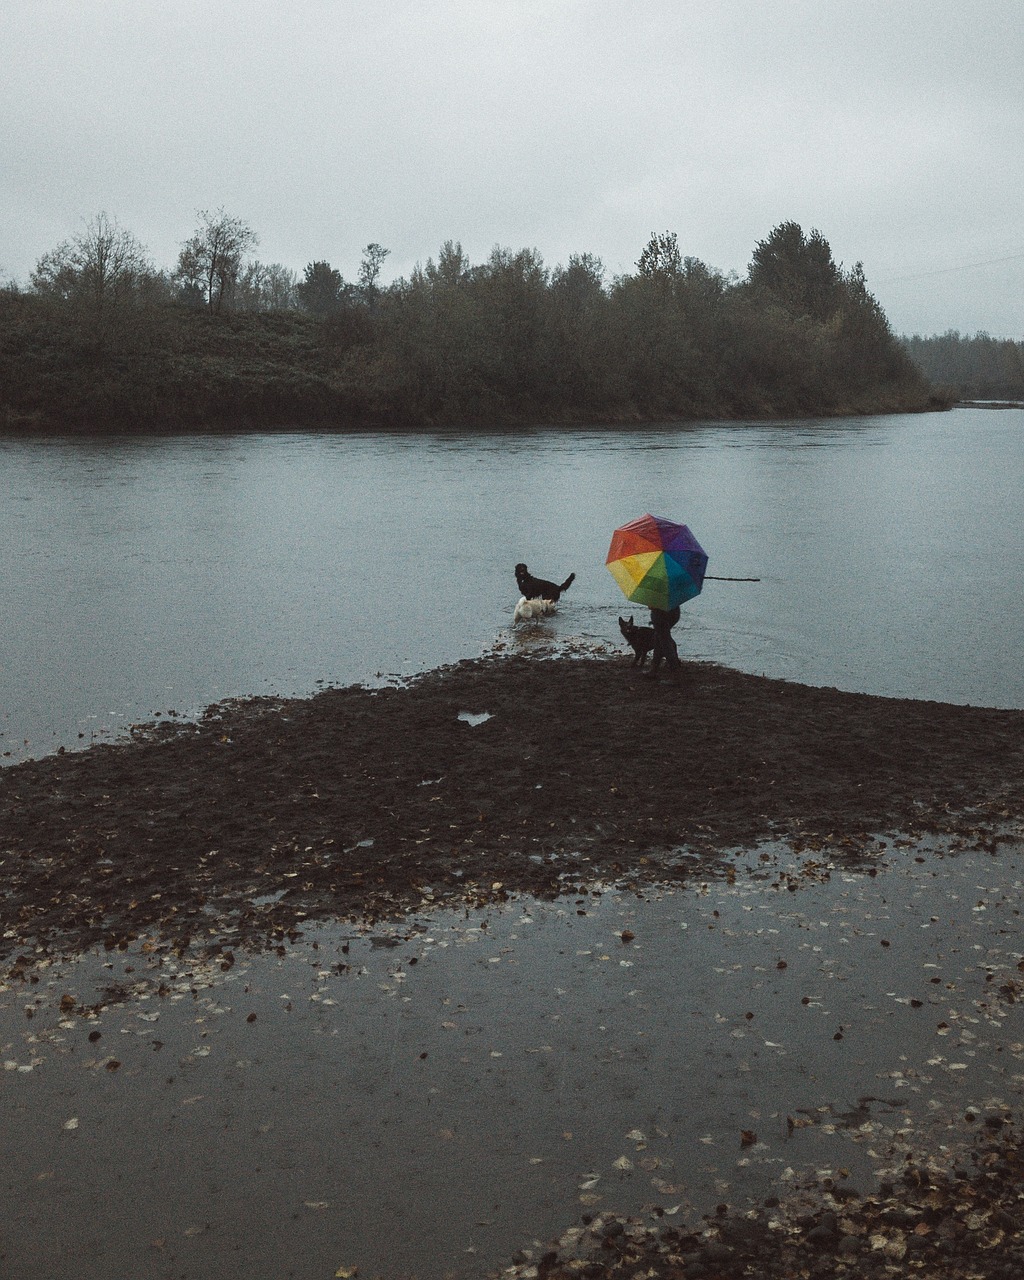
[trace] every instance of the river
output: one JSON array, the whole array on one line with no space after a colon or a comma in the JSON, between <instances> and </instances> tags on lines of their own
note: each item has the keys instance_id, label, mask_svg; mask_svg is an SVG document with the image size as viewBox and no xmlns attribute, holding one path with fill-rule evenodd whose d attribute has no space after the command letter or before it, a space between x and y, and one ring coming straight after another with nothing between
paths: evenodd
<instances>
[{"instance_id":1,"label":"river","mask_svg":"<svg viewBox=\"0 0 1024 1280\"><path fill-rule=\"evenodd\" d=\"M0 438L0 748L5 762L114 737L132 723L168 713L191 714L226 696L309 693L322 686L401 676L503 646L528 647L543 639L572 649L621 648L616 617L629 611L603 565L612 529L646 510L688 522L710 555L709 574L760 578L756 583L711 582L686 608L677 636L683 656L857 692L1024 708L1024 630L1019 567L1024 559L1022 414L963 407L948 413L849 420L486 433L334 435L320 432L124 437ZM519 559L542 577L577 576L556 617L539 630L511 626Z\"/></svg>"}]
</instances>

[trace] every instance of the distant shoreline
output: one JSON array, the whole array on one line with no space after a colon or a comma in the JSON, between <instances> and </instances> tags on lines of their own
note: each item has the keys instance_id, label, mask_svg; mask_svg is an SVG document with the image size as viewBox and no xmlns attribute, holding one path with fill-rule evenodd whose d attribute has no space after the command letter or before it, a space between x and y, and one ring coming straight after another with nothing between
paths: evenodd
<instances>
[{"instance_id":1,"label":"distant shoreline","mask_svg":"<svg viewBox=\"0 0 1024 1280\"><path fill-rule=\"evenodd\" d=\"M1024 409L1024 401L1013 400L1001 401L973 400L961 400L957 402L956 407L987 409Z\"/></svg>"},{"instance_id":2,"label":"distant shoreline","mask_svg":"<svg viewBox=\"0 0 1024 1280\"><path fill-rule=\"evenodd\" d=\"M558 430L618 429L624 431L710 422L723 424L805 422L817 420L837 421L878 416L894 416L949 412L953 407L1024 408L1024 404L995 404L960 402L936 395L921 403L883 402L848 408L817 407L799 411L740 413L660 414L647 416L635 412L550 415L535 417L489 417L428 421L383 418L378 420L306 415L299 411L278 416L248 415L186 418L172 413L151 415L146 421L110 419L102 421L65 419L56 414L17 415L0 408L0 438L138 436L169 436L246 434L313 433L349 435L382 434L512 434Z\"/></svg>"}]
</instances>

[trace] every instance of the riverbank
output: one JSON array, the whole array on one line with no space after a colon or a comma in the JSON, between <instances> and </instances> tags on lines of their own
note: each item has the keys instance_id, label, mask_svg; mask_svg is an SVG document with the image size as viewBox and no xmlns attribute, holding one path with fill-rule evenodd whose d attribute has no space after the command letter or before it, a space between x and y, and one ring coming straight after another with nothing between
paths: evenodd
<instances>
[{"instance_id":1,"label":"riverbank","mask_svg":"<svg viewBox=\"0 0 1024 1280\"><path fill-rule=\"evenodd\" d=\"M673 889L605 884L546 903L525 895L475 908L429 908L388 922L305 925L266 953L231 945L202 958L203 938L185 955L154 941L0 968L0 1060L5 1068L8 1214L0 1233L0 1268L9 1280L46 1280L60 1273L69 1235L78 1242L81 1280L105 1280L119 1268L142 1280L200 1280L209 1275L409 1277L468 1280L502 1272L521 1278L650 1274L688 1280L704 1265L717 1280L766 1279L900 1274L899 1263L934 1280L1016 1275L1021 1251L1015 1121L1021 1110L1019 892L1024 844L947 855L947 840L926 838L916 845L894 844L861 871L828 856L771 845L729 861L735 873Z\"/></svg>"},{"instance_id":2,"label":"riverbank","mask_svg":"<svg viewBox=\"0 0 1024 1280\"><path fill-rule=\"evenodd\" d=\"M463 662L393 688L335 688L310 699L237 701L212 707L200 722L137 726L131 740L11 766L0 775L0 854L5 890L2 978L10 1027L4 1062L21 1091L14 1128L22 1158L12 1184L44 1188L22 1198L32 1250L0 1241L13 1275L38 1280L60 1240L43 1220L89 1211L80 1189L123 1177L141 1151L168 1147L167 1166L133 1172L144 1189L131 1228L90 1226L98 1276L113 1251L134 1249L139 1274L208 1274L234 1255L253 1194L341 1274L373 1249L356 1219L380 1213L376 1178L404 1201L403 1157L382 1142L414 1147L413 1192L430 1168L486 1157L475 1177L492 1177L492 1137L472 1109L485 1104L497 1133L509 1105L516 1134L504 1157L531 1192L509 1213L459 1209L465 1231L522 1238L531 1203L566 1205L560 1238L504 1254L508 1280L644 1275L693 1278L902 1275L1009 1277L1021 1260L1015 1087L988 1082L989 1061L1008 1071L1024 1049L1003 1013L1018 995L1012 889L986 891L988 912L956 914L975 883L1013 882L1024 819L1024 713L854 695L694 664L652 681L623 659L500 657ZM322 1169L319 1131L294 1118L322 1113L366 1143L355 1155L376 1170L358 1199L349 1159ZM437 1243L401 1240L432 1274L474 1274L441 1228ZM696 1224L678 1205L711 1179L724 1207ZM819 1171L769 1196L760 1183L785 1161ZM945 888L940 848L986 864ZM868 1172L891 1143L902 1173L874 1188ZM666 1026L689 1067L658 1077ZM940 1157L911 1122L921 1108L939 1125ZM188 1125L215 1126L226 1157L207 1151ZM647 908L668 884L684 891L663 916ZM179 1162L199 1159L213 1181L180 1176ZM132 1140L115 1158L110 1135L126 1124ZM366 1070L365 1095L337 1083ZM977 1050L969 1096L956 1091ZM615 1209L638 1198L648 1205L638 1217ZM688 1104L670 1103L689 1072ZM928 1071L943 1081L915 1100ZM48 1169L91 1169L55 1182Z\"/></svg>"},{"instance_id":3,"label":"riverbank","mask_svg":"<svg viewBox=\"0 0 1024 1280\"><path fill-rule=\"evenodd\" d=\"M574 333L554 315L529 319L482 312L463 317L465 328L454 333L443 317L427 315L414 322L399 296L320 319L297 311L210 313L173 304L142 303L99 311L36 296L0 293L0 429L8 432L157 433L243 429L408 430L614 425L680 421L827 417L924 411L951 407L952 397L931 389L890 334L880 331L863 351L841 326L808 326L804 320L739 304L714 318L695 350L692 325L655 310L642 324L635 314L606 316L604 329ZM519 335L521 350L508 337L510 327Z\"/></svg>"},{"instance_id":4,"label":"riverbank","mask_svg":"<svg viewBox=\"0 0 1024 1280\"><path fill-rule=\"evenodd\" d=\"M309 920L352 917L379 919L428 904L500 900L513 891L551 897L594 879L685 882L718 866L731 850L769 838L860 866L878 852L889 833L939 832L992 850L1024 822L1024 713L881 698L797 685L703 664L685 664L679 676L650 680L621 659L502 657L463 662L411 681L407 687L330 689L310 699L237 701L211 707L200 722L137 726L133 740L14 765L0 773L0 845L7 895L5 953L39 944L46 950L119 945L146 935L184 947L229 925L236 943L263 946Z\"/></svg>"}]
</instances>

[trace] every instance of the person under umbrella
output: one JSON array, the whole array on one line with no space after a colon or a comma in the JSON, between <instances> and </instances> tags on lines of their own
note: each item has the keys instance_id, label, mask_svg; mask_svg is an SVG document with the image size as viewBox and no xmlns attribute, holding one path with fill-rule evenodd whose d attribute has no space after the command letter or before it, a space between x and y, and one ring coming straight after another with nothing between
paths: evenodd
<instances>
[{"instance_id":1,"label":"person under umbrella","mask_svg":"<svg viewBox=\"0 0 1024 1280\"><path fill-rule=\"evenodd\" d=\"M699 594L703 583L708 557L687 526L663 518L646 514L615 530L605 563L628 600L649 608L654 636L652 676L656 676L663 662L670 671L681 667L676 644L671 633L680 616L681 604Z\"/></svg>"},{"instance_id":2,"label":"person under umbrella","mask_svg":"<svg viewBox=\"0 0 1024 1280\"><path fill-rule=\"evenodd\" d=\"M671 633L675 624L679 622L681 614L680 605L669 610L651 607L650 612L651 622L654 633L654 647L652 653L652 667L649 674L652 678L656 676L663 660L670 671L681 667L676 643Z\"/></svg>"}]
</instances>

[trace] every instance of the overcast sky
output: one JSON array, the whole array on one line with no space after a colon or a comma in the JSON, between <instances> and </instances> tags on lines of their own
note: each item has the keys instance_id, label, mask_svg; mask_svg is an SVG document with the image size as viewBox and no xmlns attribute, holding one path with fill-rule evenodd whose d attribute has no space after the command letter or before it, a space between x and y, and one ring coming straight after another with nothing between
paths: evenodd
<instances>
[{"instance_id":1,"label":"overcast sky","mask_svg":"<svg viewBox=\"0 0 1024 1280\"><path fill-rule=\"evenodd\" d=\"M478 263L495 246L537 248L550 266L582 251L600 256L610 275L630 272L652 231L677 231L682 251L743 276L755 244L785 219L822 232L846 267L862 260L870 286L898 332L977 331L1024 338L1024 6L1020 0L65 0L0 0L0 276L25 283L37 259L103 209L143 241L158 265L171 268L201 209L225 208L258 231L260 260L300 270L313 259L327 259L351 280L368 241L391 248L385 276L404 275L452 238Z\"/></svg>"}]
</instances>

